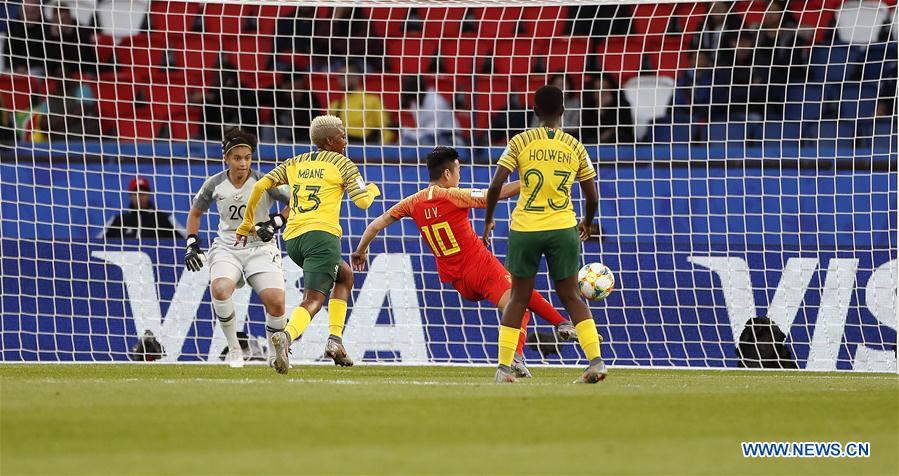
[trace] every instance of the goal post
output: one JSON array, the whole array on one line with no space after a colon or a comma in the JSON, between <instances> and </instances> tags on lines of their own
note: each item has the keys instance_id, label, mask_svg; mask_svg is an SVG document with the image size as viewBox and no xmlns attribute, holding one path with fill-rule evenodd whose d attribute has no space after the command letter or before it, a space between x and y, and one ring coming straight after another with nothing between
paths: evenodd
<instances>
[{"instance_id":1,"label":"goal post","mask_svg":"<svg viewBox=\"0 0 899 476\"><path fill-rule=\"evenodd\" d=\"M566 94L563 128L583 141L597 171L600 200L597 236L583 244L583 262L603 262L615 272L617 288L606 300L589 304L612 366L715 368L768 367L826 371L897 372L897 6L895 0L691 1L397 1L382 2L63 0L53 5L13 7L2 32L3 65L0 74L0 279L0 362L128 361L147 330L164 349L163 361L219 361L225 341L211 311L207 268L196 274L185 270L183 230L192 198L206 178L224 169L220 144L223 127L238 126L259 136L253 167L265 173L289 157L310 150L308 128L311 117L330 112L344 118L350 141L348 155L384 193L368 211L343 204L341 249L346 259L368 223L404 197L427 186L423 155L436 145L456 146L462 157L462 185L485 188L510 137L536 125L532 93L543 84L557 84ZM372 243L368 273L357 273L344 340L351 357L364 363L491 364L496 358L499 314L487 303L468 302L438 277L434 260L413 222L393 224ZM556 342L551 326L535 317L524 355L531 364L583 364L577 344ZM153 208L173 224L148 233L114 228L116 217L128 211L136 191L150 194ZM264 346L264 310L247 287L234 294L239 329ZM296 362L319 361L327 334L327 308L293 348ZM492 250L503 261L514 200L499 204ZM300 301L303 270L284 257L288 310ZM562 310L543 267L537 288ZM207 247L217 226L214 212L202 221L201 235ZM476 232L483 228L483 212L471 214ZM584 202L574 186L575 210L580 214Z\"/></svg>"}]
</instances>

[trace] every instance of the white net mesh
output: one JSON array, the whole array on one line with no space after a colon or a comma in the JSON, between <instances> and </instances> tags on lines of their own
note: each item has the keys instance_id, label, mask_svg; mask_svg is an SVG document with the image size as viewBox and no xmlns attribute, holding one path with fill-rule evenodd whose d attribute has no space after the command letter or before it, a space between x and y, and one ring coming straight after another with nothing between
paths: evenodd
<instances>
[{"instance_id":1,"label":"white net mesh","mask_svg":"<svg viewBox=\"0 0 899 476\"><path fill-rule=\"evenodd\" d=\"M345 119L351 143L348 153L367 180L380 184L385 195L367 212L344 206L344 254L353 249L366 225L388 207L428 183L421 158L434 145L455 145L463 155L463 184L485 187L508 138L537 124L530 110L535 88L551 82L567 92L563 127L586 144L599 173L601 238L584 244L584 262L603 262L615 271L620 289L592 308L604 342L604 356L614 365L724 367L765 364L814 370L896 371L897 120L896 115L897 27L895 2L824 0L659 3L613 2L363 2L176 2L125 0L4 3L3 71L0 75L0 220L2 224L2 361L127 360L139 336L149 329L164 347L166 360L216 360L225 344L209 307L208 272L190 273L183 268L182 223L203 180L222 170L220 142L224 126L235 125L260 137L255 167L265 173L280 161L307 150L310 118L329 111ZM373 243L371 272L358 276L344 340L352 357L372 361L490 363L496 355L498 315L490 306L469 302L438 280L433 259L412 222L394 225ZM525 356L531 361L571 364L582 358L576 344L556 344L547 323L537 321ZM263 309L245 287L235 294L239 324L254 340L263 335ZM319 315L294 349L296 359L317 359L327 333L327 318ZM152 188L153 217L130 210L130 190ZM511 203L500 205L494 252L503 260ZM288 307L298 303L301 270L285 259ZM206 214L201 235L211 238L216 214ZM547 275L541 271L537 287L550 297ZM480 212L472 213L476 231L481 229Z\"/></svg>"}]
</instances>

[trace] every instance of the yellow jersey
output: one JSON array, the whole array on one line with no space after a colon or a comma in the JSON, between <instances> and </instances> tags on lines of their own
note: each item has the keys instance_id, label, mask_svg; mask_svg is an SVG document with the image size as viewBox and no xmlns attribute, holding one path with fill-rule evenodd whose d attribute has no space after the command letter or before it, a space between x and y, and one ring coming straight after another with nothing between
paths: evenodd
<instances>
[{"instance_id":1,"label":"yellow jersey","mask_svg":"<svg viewBox=\"0 0 899 476\"><path fill-rule=\"evenodd\" d=\"M517 204L512 214L510 229L517 231L547 231L569 228L578 225L571 199L571 187L574 181L582 181L594 178L596 174L586 150L582 144L572 136L559 129L541 127L521 132L510 140L497 164L512 171L519 171L521 188Z\"/></svg>"},{"instance_id":2,"label":"yellow jersey","mask_svg":"<svg viewBox=\"0 0 899 476\"><path fill-rule=\"evenodd\" d=\"M329 104L329 114L339 117L343 122L348 137L352 139L361 140L367 137L374 131L381 132L381 143L391 143L394 139L394 134L388 127L390 122L385 111L380 98L374 94L356 91L347 93L344 97Z\"/></svg>"},{"instance_id":3,"label":"yellow jersey","mask_svg":"<svg viewBox=\"0 0 899 476\"><path fill-rule=\"evenodd\" d=\"M263 177L256 185L250 198L250 204L269 188L286 184L289 186L291 212L282 236L285 240L293 238L306 232L315 230L328 232L338 237L343 236L339 220L344 190L355 204L361 208L368 208L380 192L374 184L366 185L356 165L348 157L335 152L318 150L299 155L283 162ZM256 210L248 205L243 224L251 227L255 220L250 210Z\"/></svg>"}]
</instances>

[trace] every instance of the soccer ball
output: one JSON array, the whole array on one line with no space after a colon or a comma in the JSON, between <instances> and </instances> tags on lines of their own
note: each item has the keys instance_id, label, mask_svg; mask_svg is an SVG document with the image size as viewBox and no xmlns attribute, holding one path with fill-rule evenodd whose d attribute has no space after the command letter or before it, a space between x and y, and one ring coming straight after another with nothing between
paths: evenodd
<instances>
[{"instance_id":1,"label":"soccer ball","mask_svg":"<svg viewBox=\"0 0 899 476\"><path fill-rule=\"evenodd\" d=\"M600 263L590 263L583 266L578 273L578 285L581 293L587 300L601 300L607 297L613 291L615 283L615 278L610 269L606 266Z\"/></svg>"}]
</instances>

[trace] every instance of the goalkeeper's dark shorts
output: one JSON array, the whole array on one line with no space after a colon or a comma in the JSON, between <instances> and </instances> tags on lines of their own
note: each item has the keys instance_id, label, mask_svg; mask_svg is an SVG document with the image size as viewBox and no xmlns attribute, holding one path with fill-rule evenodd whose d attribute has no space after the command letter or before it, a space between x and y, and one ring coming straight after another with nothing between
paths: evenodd
<instances>
[{"instance_id":1,"label":"goalkeeper's dark shorts","mask_svg":"<svg viewBox=\"0 0 899 476\"><path fill-rule=\"evenodd\" d=\"M341 258L340 238L328 232L313 230L287 240L286 245L288 256L299 266L303 269L304 283L304 288L320 292L328 297L336 280Z\"/></svg>"}]
</instances>

